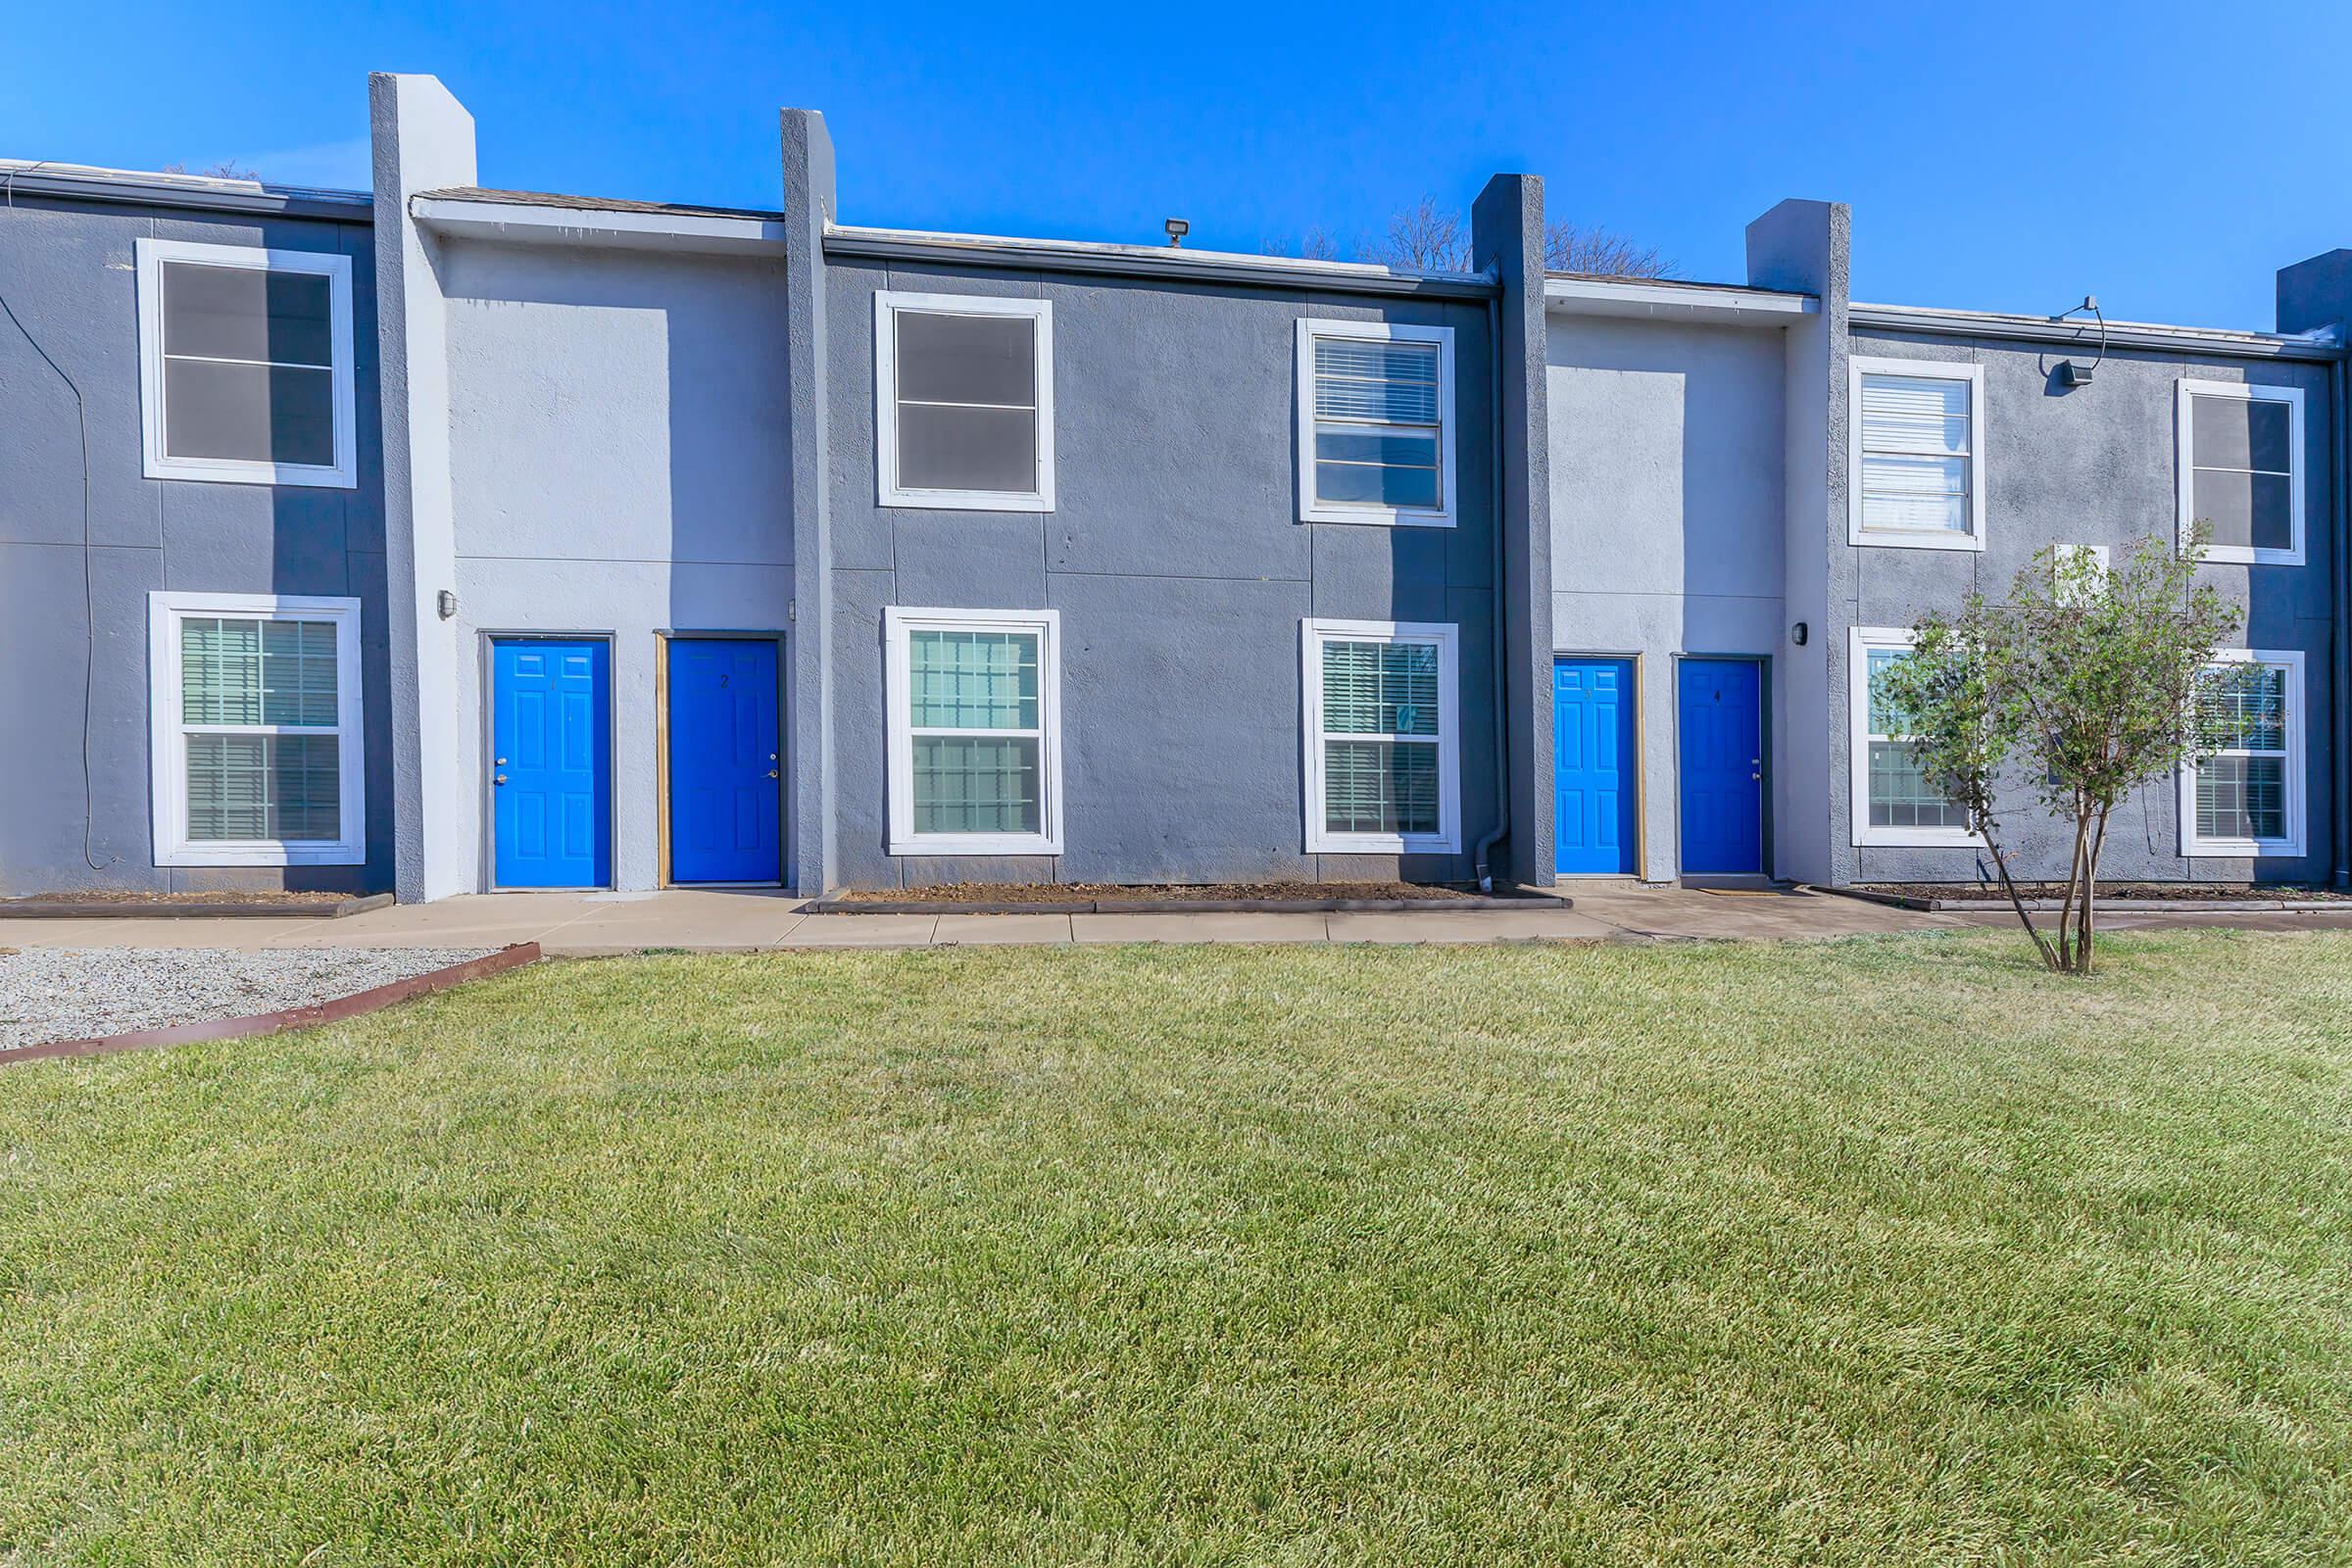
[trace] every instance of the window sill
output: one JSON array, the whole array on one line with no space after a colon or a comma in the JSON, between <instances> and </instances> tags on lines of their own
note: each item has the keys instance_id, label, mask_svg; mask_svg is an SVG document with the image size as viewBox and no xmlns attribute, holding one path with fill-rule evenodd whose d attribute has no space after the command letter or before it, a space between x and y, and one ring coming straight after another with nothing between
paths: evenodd
<instances>
[{"instance_id":1,"label":"window sill","mask_svg":"<svg viewBox=\"0 0 2352 1568\"><path fill-rule=\"evenodd\" d=\"M359 865L367 863L364 848L345 844L325 845L297 845L251 842L201 846L181 845L157 852L153 863L159 867L265 867L321 865Z\"/></svg>"},{"instance_id":2,"label":"window sill","mask_svg":"<svg viewBox=\"0 0 2352 1568\"><path fill-rule=\"evenodd\" d=\"M2233 547L2209 547L2201 563L2206 565L2227 564L2270 565L2301 567L2307 564L2307 553L2300 549L2286 551Z\"/></svg>"},{"instance_id":3,"label":"window sill","mask_svg":"<svg viewBox=\"0 0 2352 1568\"><path fill-rule=\"evenodd\" d=\"M881 493L878 505L891 509L956 511L980 511L1024 514L1051 514L1056 509L1051 492L1017 493L946 491L915 491L888 488Z\"/></svg>"},{"instance_id":4,"label":"window sill","mask_svg":"<svg viewBox=\"0 0 2352 1568\"><path fill-rule=\"evenodd\" d=\"M150 455L144 463L144 476L151 479L268 486L349 489L358 489L355 473L345 466L277 464L224 460L178 459Z\"/></svg>"},{"instance_id":5,"label":"window sill","mask_svg":"<svg viewBox=\"0 0 2352 1568\"><path fill-rule=\"evenodd\" d=\"M2303 842L2288 840L2256 840L2234 841L2193 840L2183 845L2180 853L2183 858L2302 858L2307 854Z\"/></svg>"},{"instance_id":6,"label":"window sill","mask_svg":"<svg viewBox=\"0 0 2352 1568\"><path fill-rule=\"evenodd\" d=\"M1305 851L1311 854L1374 854L1378 855L1436 854L1461 854L1458 840L1441 835L1335 835L1326 833L1308 835Z\"/></svg>"},{"instance_id":7,"label":"window sill","mask_svg":"<svg viewBox=\"0 0 2352 1568\"><path fill-rule=\"evenodd\" d=\"M1311 505L1300 508L1298 519L1301 523L1333 523L1399 527L1453 528L1457 522L1451 513Z\"/></svg>"},{"instance_id":8,"label":"window sill","mask_svg":"<svg viewBox=\"0 0 2352 1568\"><path fill-rule=\"evenodd\" d=\"M1063 853L1061 841L1042 835L957 834L891 838L886 852L896 857L1057 857Z\"/></svg>"},{"instance_id":9,"label":"window sill","mask_svg":"<svg viewBox=\"0 0 2352 1568\"><path fill-rule=\"evenodd\" d=\"M1977 535L1914 534L1856 529L1849 532L1849 544L1858 548L1889 548L1973 553L1982 553L1985 547L1983 537Z\"/></svg>"},{"instance_id":10,"label":"window sill","mask_svg":"<svg viewBox=\"0 0 2352 1568\"><path fill-rule=\"evenodd\" d=\"M1985 844L1981 835L1964 830L1930 829L1865 828L1854 835L1852 842L1855 848L1984 849Z\"/></svg>"}]
</instances>

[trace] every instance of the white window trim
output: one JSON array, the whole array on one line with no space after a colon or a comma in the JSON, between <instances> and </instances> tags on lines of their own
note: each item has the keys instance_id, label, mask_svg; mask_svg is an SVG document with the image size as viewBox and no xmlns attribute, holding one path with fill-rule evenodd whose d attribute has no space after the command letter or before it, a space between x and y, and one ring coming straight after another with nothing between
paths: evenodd
<instances>
[{"instance_id":1,"label":"white window trim","mask_svg":"<svg viewBox=\"0 0 2352 1568\"><path fill-rule=\"evenodd\" d=\"M357 489L356 465L357 433L351 260L339 254L220 245L141 237L135 241L144 476L209 482ZM332 368L331 372L335 462L330 466L277 464L260 461L170 456L166 443L163 311L163 267L173 262L320 275L329 280Z\"/></svg>"},{"instance_id":2,"label":"white window trim","mask_svg":"<svg viewBox=\"0 0 2352 1568\"><path fill-rule=\"evenodd\" d=\"M1986 418L1983 365L1974 363L1856 356L1849 358L1848 451L1849 545L1860 547L1982 552L1985 548L1987 461ZM1971 530L1964 536L1941 530L1899 530L1864 527L1862 397L1864 379L1871 374L1923 379L1964 381L1970 386L1970 450L1968 460Z\"/></svg>"},{"instance_id":3,"label":"white window trim","mask_svg":"<svg viewBox=\"0 0 2352 1568\"><path fill-rule=\"evenodd\" d=\"M878 291L874 294L874 376L877 486L879 504L885 507L1039 513L1054 512L1055 486L1053 304L1047 299ZM897 471L896 408L896 313L901 311L974 316L1025 318L1034 322L1037 416L1037 483L1031 491L1011 492L914 488L900 484Z\"/></svg>"},{"instance_id":4,"label":"white window trim","mask_svg":"<svg viewBox=\"0 0 2352 1568\"><path fill-rule=\"evenodd\" d=\"M1302 748L1305 787L1302 812L1306 853L1459 854L1460 840L1458 627L1454 624L1307 618L1301 621ZM1439 656L1439 724L1440 830L1433 834L1340 833L1327 829L1325 783L1321 649L1325 641L1425 642L1436 646Z\"/></svg>"},{"instance_id":5,"label":"white window trim","mask_svg":"<svg viewBox=\"0 0 2352 1568\"><path fill-rule=\"evenodd\" d=\"M1854 847L1918 848L1975 848L1984 845L1983 835L1968 829L1878 826L1869 822L1869 748L1871 735L1869 706L1869 655L1872 650L1898 649L1908 651L1916 645L1916 635L1908 628L1855 627L1849 631L1849 811L1852 843Z\"/></svg>"},{"instance_id":6,"label":"white window trim","mask_svg":"<svg viewBox=\"0 0 2352 1568\"><path fill-rule=\"evenodd\" d=\"M1453 332L1451 328L1303 318L1297 322L1296 353L1298 517L1301 522L1332 522L1398 526L1452 527L1456 525L1456 411ZM1439 347L1438 412L1441 505L1435 510L1321 502L1315 491L1314 341L1319 338L1433 343Z\"/></svg>"},{"instance_id":7,"label":"white window trim","mask_svg":"<svg viewBox=\"0 0 2352 1568\"><path fill-rule=\"evenodd\" d=\"M2196 830L2197 767L2184 763L2179 771L2179 819L2180 853L2185 858L2221 857L2241 858L2298 858L2306 855L2307 809L2305 787L2306 723L2304 705L2305 654L2299 650L2216 650L2212 663L2257 663L2284 669L2287 715L2283 806L2288 837L2269 839L2216 839L2201 837Z\"/></svg>"},{"instance_id":8,"label":"white window trim","mask_svg":"<svg viewBox=\"0 0 2352 1568\"><path fill-rule=\"evenodd\" d=\"M361 603L357 598L170 592L149 593L149 666L150 753L154 861L157 866L243 866L358 865L366 862L365 738L360 642ZM338 702L337 707L341 838L335 842L288 841L192 842L187 833L185 734L180 709L182 649L177 623L184 616L236 616L332 621L336 629ZM266 726L235 726L243 733Z\"/></svg>"},{"instance_id":9,"label":"white window trim","mask_svg":"<svg viewBox=\"0 0 2352 1568\"><path fill-rule=\"evenodd\" d=\"M2183 378L2179 381L2177 392L2177 539L2180 550L2187 549L2194 521L2193 398L2200 396L2281 402L2288 406L2290 420L2289 495L2292 547L2286 550L2218 545L2210 547L2204 560L2216 564L2305 565L2307 557L2306 505L2307 457L2304 393L2302 388Z\"/></svg>"},{"instance_id":10,"label":"white window trim","mask_svg":"<svg viewBox=\"0 0 2352 1568\"><path fill-rule=\"evenodd\" d=\"M1057 611L922 609L885 607L885 696L889 752L887 769L889 853L901 856L963 856L1060 855L1063 851ZM1040 760L1042 797L1039 833L917 833L913 826L910 635L915 630L978 630L1038 635L1040 646Z\"/></svg>"}]
</instances>

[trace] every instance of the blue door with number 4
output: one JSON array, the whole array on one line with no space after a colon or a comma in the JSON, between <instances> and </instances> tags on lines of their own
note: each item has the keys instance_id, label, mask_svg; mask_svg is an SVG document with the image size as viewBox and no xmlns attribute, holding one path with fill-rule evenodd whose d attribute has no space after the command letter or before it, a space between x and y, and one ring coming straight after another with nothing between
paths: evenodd
<instances>
[{"instance_id":1,"label":"blue door with number 4","mask_svg":"<svg viewBox=\"0 0 2352 1568\"><path fill-rule=\"evenodd\" d=\"M670 880L677 883L774 883L781 880L781 771L779 734L777 643L769 639L680 638L670 640L667 656L667 699Z\"/></svg>"},{"instance_id":2,"label":"blue door with number 4","mask_svg":"<svg viewBox=\"0 0 2352 1568\"><path fill-rule=\"evenodd\" d=\"M508 889L601 888L611 886L611 737L610 644L604 639L515 638L495 640L492 644L494 884Z\"/></svg>"},{"instance_id":3,"label":"blue door with number 4","mask_svg":"<svg viewBox=\"0 0 2352 1568\"><path fill-rule=\"evenodd\" d=\"M1763 871L1763 765L1760 662L1742 659L1685 658L1678 668L1678 713L1682 872L1705 874L1757 874Z\"/></svg>"},{"instance_id":4,"label":"blue door with number 4","mask_svg":"<svg viewBox=\"0 0 2352 1568\"><path fill-rule=\"evenodd\" d=\"M1637 869L1635 685L1632 661L1621 659L1560 659L1555 662L1554 690L1555 755L1555 869L1562 874L1631 874Z\"/></svg>"}]
</instances>

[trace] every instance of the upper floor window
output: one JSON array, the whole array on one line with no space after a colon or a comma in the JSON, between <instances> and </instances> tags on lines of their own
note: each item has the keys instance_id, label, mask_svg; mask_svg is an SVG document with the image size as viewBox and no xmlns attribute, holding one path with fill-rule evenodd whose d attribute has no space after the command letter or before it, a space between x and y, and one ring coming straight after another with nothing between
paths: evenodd
<instances>
[{"instance_id":1,"label":"upper floor window","mask_svg":"<svg viewBox=\"0 0 2352 1568\"><path fill-rule=\"evenodd\" d=\"M1911 752L1912 727L1904 711L1888 699L1881 680L1883 672L1908 656L1914 640L1910 631L1892 628L1854 628L1851 634L1850 706L1852 842L1857 846L1939 847L1976 844L1965 806L1948 798L1916 762Z\"/></svg>"},{"instance_id":2,"label":"upper floor window","mask_svg":"<svg viewBox=\"0 0 2352 1568\"><path fill-rule=\"evenodd\" d=\"M351 488L357 486L351 260L337 255L142 238L136 241L145 470L147 477Z\"/></svg>"},{"instance_id":3,"label":"upper floor window","mask_svg":"<svg viewBox=\"0 0 2352 1568\"><path fill-rule=\"evenodd\" d=\"M1452 329L1384 323L1303 319L1298 323L1297 354L1300 520L1451 526L1455 519Z\"/></svg>"},{"instance_id":4,"label":"upper floor window","mask_svg":"<svg viewBox=\"0 0 2352 1568\"><path fill-rule=\"evenodd\" d=\"M1857 357L1851 360L1850 544L1981 551L1984 538L1984 471L1982 422L1983 371L1979 365Z\"/></svg>"},{"instance_id":5,"label":"upper floor window","mask_svg":"<svg viewBox=\"0 0 2352 1568\"><path fill-rule=\"evenodd\" d=\"M2304 408L2301 388L2183 379L2179 383L2179 534L2184 545L2197 522L2211 527L2209 561L2300 565L2305 562L2304 477L2303 472Z\"/></svg>"},{"instance_id":6,"label":"upper floor window","mask_svg":"<svg viewBox=\"0 0 2352 1568\"><path fill-rule=\"evenodd\" d=\"M1047 300L881 292L875 295L876 436L879 497L882 505L966 510L1051 512L1054 505L1052 303Z\"/></svg>"},{"instance_id":7,"label":"upper floor window","mask_svg":"<svg viewBox=\"0 0 2352 1568\"><path fill-rule=\"evenodd\" d=\"M2180 783L2181 853L2185 856L2301 856L2304 852L2303 760L2303 655L2297 651L2231 651L2220 653L2197 696L2198 741L2208 751L2203 762L2182 768Z\"/></svg>"},{"instance_id":8,"label":"upper floor window","mask_svg":"<svg viewBox=\"0 0 2352 1568\"><path fill-rule=\"evenodd\" d=\"M1306 850L1310 853L1449 853L1459 850L1456 628L1453 624L1308 620L1302 624Z\"/></svg>"}]
</instances>

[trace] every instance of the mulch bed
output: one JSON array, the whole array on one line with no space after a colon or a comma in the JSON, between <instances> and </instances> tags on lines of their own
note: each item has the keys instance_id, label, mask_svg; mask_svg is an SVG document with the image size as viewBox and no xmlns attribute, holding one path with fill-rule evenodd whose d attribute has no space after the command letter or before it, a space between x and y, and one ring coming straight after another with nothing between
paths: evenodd
<instances>
[{"instance_id":1,"label":"mulch bed","mask_svg":"<svg viewBox=\"0 0 2352 1568\"><path fill-rule=\"evenodd\" d=\"M194 903L288 906L336 905L354 896L338 892L270 890L234 890L161 892L126 890L74 890L37 893L0 901L0 909L13 903L116 905L121 904L147 904L167 906Z\"/></svg>"},{"instance_id":2,"label":"mulch bed","mask_svg":"<svg viewBox=\"0 0 2352 1568\"><path fill-rule=\"evenodd\" d=\"M2173 903L2276 900L2298 902L2352 902L2352 896L2329 888L2274 884L2174 883L2100 883L2095 890L2099 902L2160 901ZM1915 884L1862 884L1862 891L1910 899L1983 902L2005 905L2008 897L1997 883ZM2017 883L2019 896L2028 900L2062 900L2068 891L2063 883Z\"/></svg>"}]
</instances>

